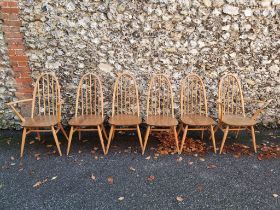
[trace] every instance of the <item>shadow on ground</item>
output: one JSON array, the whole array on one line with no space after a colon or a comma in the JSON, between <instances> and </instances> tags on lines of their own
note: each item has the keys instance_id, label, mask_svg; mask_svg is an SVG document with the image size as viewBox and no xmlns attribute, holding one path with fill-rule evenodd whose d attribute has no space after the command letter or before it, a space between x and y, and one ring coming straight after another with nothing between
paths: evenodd
<instances>
[{"instance_id":1,"label":"shadow on ground","mask_svg":"<svg viewBox=\"0 0 280 210\"><path fill-rule=\"evenodd\" d=\"M20 160L19 156L21 133L16 131L0 131L0 209L21 209L25 208L40 209L145 209L184 209L188 208L199 209L280 209L280 159L258 160L256 155L252 156L242 156L237 159L232 154L222 155L214 154L210 151L202 158L198 156L176 155L161 155L155 158L155 149L158 143L156 139L151 138L144 156L140 154L137 137L132 134L128 135L118 134L114 140L108 155L103 155L97 136L93 134L82 135L82 141L78 141L75 135L70 155L66 156L66 141L60 136L63 154L62 158L57 155L54 141L50 135L44 134L40 143L32 134L27 139L24 157ZM258 143L279 143L280 132L276 130L257 132ZM228 140L227 145L236 141L248 144L251 148L251 141L248 135L242 134L239 140ZM220 146L220 136L217 140L217 145ZM194 135L193 139L199 137ZM216 167L208 167L212 165Z\"/></svg>"}]
</instances>

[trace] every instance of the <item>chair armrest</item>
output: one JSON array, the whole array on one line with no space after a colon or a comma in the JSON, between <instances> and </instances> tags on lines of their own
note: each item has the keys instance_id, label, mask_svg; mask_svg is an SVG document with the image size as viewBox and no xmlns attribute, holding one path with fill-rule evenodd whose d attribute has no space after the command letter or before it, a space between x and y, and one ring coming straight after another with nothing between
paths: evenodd
<instances>
[{"instance_id":1,"label":"chair armrest","mask_svg":"<svg viewBox=\"0 0 280 210\"><path fill-rule=\"evenodd\" d=\"M258 101L264 103L260 108L255 111L252 117L252 119L256 120L259 116L264 110L273 100L274 99L270 99L266 101Z\"/></svg>"},{"instance_id":2,"label":"chair armrest","mask_svg":"<svg viewBox=\"0 0 280 210\"><path fill-rule=\"evenodd\" d=\"M29 102L33 101L33 99L26 99L17 101L13 102L10 102L6 104L11 107L15 113L20 119L23 123L25 120L23 116L18 112L14 106L15 104Z\"/></svg>"},{"instance_id":3,"label":"chair armrest","mask_svg":"<svg viewBox=\"0 0 280 210\"><path fill-rule=\"evenodd\" d=\"M12 102L6 103L6 104L10 106L15 104L27 102L33 101L32 97L31 99L25 99Z\"/></svg>"}]
</instances>

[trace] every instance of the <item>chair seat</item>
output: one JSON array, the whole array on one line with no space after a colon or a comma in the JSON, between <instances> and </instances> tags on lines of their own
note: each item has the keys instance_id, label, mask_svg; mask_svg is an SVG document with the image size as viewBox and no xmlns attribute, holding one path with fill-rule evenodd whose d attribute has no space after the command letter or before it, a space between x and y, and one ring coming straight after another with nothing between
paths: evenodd
<instances>
[{"instance_id":1,"label":"chair seat","mask_svg":"<svg viewBox=\"0 0 280 210\"><path fill-rule=\"evenodd\" d=\"M116 115L110 118L109 121L110 124L120 126L128 126L137 125L141 124L142 121L140 117L136 115L126 114L119 114L121 115Z\"/></svg>"},{"instance_id":2,"label":"chair seat","mask_svg":"<svg viewBox=\"0 0 280 210\"><path fill-rule=\"evenodd\" d=\"M183 115L181 119L182 122L187 125L196 126L207 126L214 125L215 123L215 121L211 118L204 115L193 114L189 114L187 115Z\"/></svg>"},{"instance_id":3,"label":"chair seat","mask_svg":"<svg viewBox=\"0 0 280 210\"><path fill-rule=\"evenodd\" d=\"M29 117L24 119L26 120L20 124L24 127L50 127L56 125L58 122L57 116L52 115L50 116L38 116L31 118Z\"/></svg>"},{"instance_id":4,"label":"chair seat","mask_svg":"<svg viewBox=\"0 0 280 210\"><path fill-rule=\"evenodd\" d=\"M239 115L231 115L227 114L223 116L222 122L228 125L235 126L251 126L256 124L256 121L253 119Z\"/></svg>"},{"instance_id":5,"label":"chair seat","mask_svg":"<svg viewBox=\"0 0 280 210\"><path fill-rule=\"evenodd\" d=\"M69 125L74 126L95 126L99 125L103 123L103 119L101 115L79 115L81 116L74 117L69 121Z\"/></svg>"},{"instance_id":6,"label":"chair seat","mask_svg":"<svg viewBox=\"0 0 280 210\"><path fill-rule=\"evenodd\" d=\"M168 127L172 126L176 126L178 123L177 119L173 117L169 116L153 115L155 116L148 116L148 117L146 121L147 124L153 126Z\"/></svg>"}]
</instances>

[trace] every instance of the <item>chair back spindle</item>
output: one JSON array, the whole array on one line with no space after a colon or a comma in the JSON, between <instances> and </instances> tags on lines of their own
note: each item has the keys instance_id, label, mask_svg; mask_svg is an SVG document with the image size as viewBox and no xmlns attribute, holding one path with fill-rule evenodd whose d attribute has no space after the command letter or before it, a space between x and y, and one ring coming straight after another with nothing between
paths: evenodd
<instances>
[{"instance_id":1,"label":"chair back spindle","mask_svg":"<svg viewBox=\"0 0 280 210\"><path fill-rule=\"evenodd\" d=\"M219 101L218 110L219 115L219 119L222 119L222 116L226 114L237 115L241 115L245 118L245 112L243 94L240 81L236 75L232 74L227 74L221 78L219 85L218 97Z\"/></svg>"},{"instance_id":2,"label":"chair back spindle","mask_svg":"<svg viewBox=\"0 0 280 210\"><path fill-rule=\"evenodd\" d=\"M204 84L201 78L196 74L193 73L188 75L182 80L181 87L181 117L186 114L195 114L208 116L208 111L206 93Z\"/></svg>"},{"instance_id":3,"label":"chair back spindle","mask_svg":"<svg viewBox=\"0 0 280 210\"><path fill-rule=\"evenodd\" d=\"M103 117L103 92L101 82L98 76L92 73L87 73L81 78L77 91L76 105L75 112L75 117L82 115L98 115Z\"/></svg>"},{"instance_id":4,"label":"chair back spindle","mask_svg":"<svg viewBox=\"0 0 280 210\"><path fill-rule=\"evenodd\" d=\"M116 80L114 87L113 97L112 110L112 116L117 115L125 114L140 116L140 112L138 90L135 78L131 75L127 73L123 73L119 74Z\"/></svg>"},{"instance_id":5,"label":"chair back spindle","mask_svg":"<svg viewBox=\"0 0 280 210\"><path fill-rule=\"evenodd\" d=\"M162 74L155 74L157 75L153 75L150 81L147 99L147 117L146 115L147 119L149 115L158 115L174 117L174 107L173 100L172 87L170 82L167 76Z\"/></svg>"}]
</instances>

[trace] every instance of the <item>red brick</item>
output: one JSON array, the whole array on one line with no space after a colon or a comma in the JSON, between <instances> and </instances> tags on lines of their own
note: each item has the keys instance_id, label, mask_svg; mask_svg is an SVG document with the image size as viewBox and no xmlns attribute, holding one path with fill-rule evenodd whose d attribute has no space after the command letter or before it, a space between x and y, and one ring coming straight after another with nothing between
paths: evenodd
<instances>
[{"instance_id":1,"label":"red brick","mask_svg":"<svg viewBox=\"0 0 280 210\"><path fill-rule=\"evenodd\" d=\"M6 41L8 44L9 45L10 44L14 44L23 45L23 40L20 38L7 38Z\"/></svg>"},{"instance_id":2,"label":"red brick","mask_svg":"<svg viewBox=\"0 0 280 210\"><path fill-rule=\"evenodd\" d=\"M21 61L28 62L28 57L26 56L10 56L10 60L12 61L16 61L23 62Z\"/></svg>"},{"instance_id":3,"label":"red brick","mask_svg":"<svg viewBox=\"0 0 280 210\"><path fill-rule=\"evenodd\" d=\"M19 32L5 32L5 34L4 34L6 38L22 38L23 37L21 33Z\"/></svg>"},{"instance_id":4,"label":"red brick","mask_svg":"<svg viewBox=\"0 0 280 210\"><path fill-rule=\"evenodd\" d=\"M21 25L21 21L19 20L6 20L5 22L4 20L4 25L11 26L15 26L20 27Z\"/></svg>"},{"instance_id":5,"label":"red brick","mask_svg":"<svg viewBox=\"0 0 280 210\"><path fill-rule=\"evenodd\" d=\"M7 7L8 6L8 2L2 1L4 2L0 2L0 7Z\"/></svg>"},{"instance_id":6,"label":"red brick","mask_svg":"<svg viewBox=\"0 0 280 210\"><path fill-rule=\"evenodd\" d=\"M22 84L31 84L32 83L32 79L30 78L17 78L15 79L17 83Z\"/></svg>"},{"instance_id":7,"label":"red brick","mask_svg":"<svg viewBox=\"0 0 280 210\"><path fill-rule=\"evenodd\" d=\"M2 28L3 32L20 32L20 27L10 26L5 26L5 24Z\"/></svg>"},{"instance_id":8,"label":"red brick","mask_svg":"<svg viewBox=\"0 0 280 210\"><path fill-rule=\"evenodd\" d=\"M19 11L19 8L14 8L2 7L1 10L2 13L19 13L20 9Z\"/></svg>"},{"instance_id":9,"label":"red brick","mask_svg":"<svg viewBox=\"0 0 280 210\"><path fill-rule=\"evenodd\" d=\"M18 72L30 72L30 71L29 67L21 67L15 66L17 67L13 67L13 71Z\"/></svg>"},{"instance_id":10,"label":"red brick","mask_svg":"<svg viewBox=\"0 0 280 210\"><path fill-rule=\"evenodd\" d=\"M17 2L7 2L7 6L10 7L17 7Z\"/></svg>"},{"instance_id":11,"label":"red brick","mask_svg":"<svg viewBox=\"0 0 280 210\"><path fill-rule=\"evenodd\" d=\"M18 62L18 67L28 67L28 62L26 61L18 61L17 64Z\"/></svg>"},{"instance_id":12,"label":"red brick","mask_svg":"<svg viewBox=\"0 0 280 210\"><path fill-rule=\"evenodd\" d=\"M22 44L8 44L8 48L11 49L20 49L24 50L24 45Z\"/></svg>"}]
</instances>

